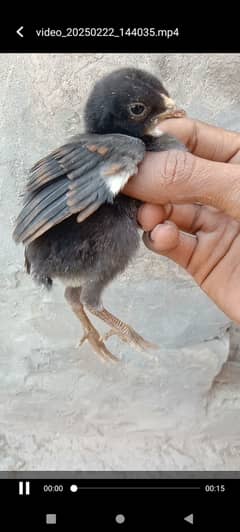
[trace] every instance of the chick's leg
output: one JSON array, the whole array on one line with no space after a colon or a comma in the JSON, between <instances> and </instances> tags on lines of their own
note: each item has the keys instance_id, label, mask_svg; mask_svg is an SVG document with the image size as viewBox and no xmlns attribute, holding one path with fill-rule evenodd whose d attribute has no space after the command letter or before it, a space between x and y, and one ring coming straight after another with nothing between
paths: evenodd
<instances>
[{"instance_id":1,"label":"chick's leg","mask_svg":"<svg viewBox=\"0 0 240 532\"><path fill-rule=\"evenodd\" d=\"M88 305L87 307L90 312L105 322L110 327L110 331L103 337L103 340L107 340L111 335L116 335L123 341L127 343L136 349L143 351L151 349L155 349L158 347L156 345L146 340L141 336L129 325L122 321L116 317L103 307L100 309L98 309Z\"/></svg>"},{"instance_id":2,"label":"chick's leg","mask_svg":"<svg viewBox=\"0 0 240 532\"><path fill-rule=\"evenodd\" d=\"M73 311L77 317L81 322L84 332L84 334L80 342L80 346L86 341L88 341L95 352L103 358L106 359L110 359L114 361L118 360L107 348L104 343L103 339L99 333L95 328L89 319L80 300L81 288L75 287L67 287L65 290L65 297L67 301L70 305Z\"/></svg>"}]
</instances>

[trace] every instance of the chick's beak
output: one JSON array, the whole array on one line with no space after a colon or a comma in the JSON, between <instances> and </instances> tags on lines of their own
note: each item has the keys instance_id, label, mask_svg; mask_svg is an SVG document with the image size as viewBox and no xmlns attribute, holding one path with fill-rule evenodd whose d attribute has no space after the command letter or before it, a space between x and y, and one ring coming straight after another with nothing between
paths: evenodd
<instances>
[{"instance_id":1,"label":"chick's beak","mask_svg":"<svg viewBox=\"0 0 240 532\"><path fill-rule=\"evenodd\" d=\"M161 96L164 102L165 106L165 110L161 113L159 115L155 116L150 125L146 131L147 135L155 136L157 137L162 135L161 124L162 121L169 118L180 118L186 116L186 112L182 109L177 108L176 104L175 103L172 99L167 96L163 94L161 94Z\"/></svg>"}]
</instances>

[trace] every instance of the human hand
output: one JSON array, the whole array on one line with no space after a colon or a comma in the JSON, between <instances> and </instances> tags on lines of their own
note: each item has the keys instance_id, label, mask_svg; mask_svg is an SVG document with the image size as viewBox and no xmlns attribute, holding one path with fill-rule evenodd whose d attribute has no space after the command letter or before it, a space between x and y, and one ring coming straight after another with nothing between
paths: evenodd
<instances>
[{"instance_id":1,"label":"human hand","mask_svg":"<svg viewBox=\"0 0 240 532\"><path fill-rule=\"evenodd\" d=\"M240 223L227 215L218 211L214 208L197 205L176 205L170 204L163 206L151 205L147 204L140 207L138 215L138 219L145 232L143 238L145 245L151 250L171 259L184 268L192 276L202 289L218 306L225 313L233 320L240 324Z\"/></svg>"},{"instance_id":2,"label":"human hand","mask_svg":"<svg viewBox=\"0 0 240 532\"><path fill-rule=\"evenodd\" d=\"M161 125L162 130L176 137L187 146L191 153L174 150L162 152L149 152L140 166L138 174L131 179L124 189L124 193L145 202L157 204L176 203L199 203L215 207L235 218L240 220L240 169L238 165L240 161L240 134L229 131L186 118L164 120Z\"/></svg>"},{"instance_id":3,"label":"human hand","mask_svg":"<svg viewBox=\"0 0 240 532\"><path fill-rule=\"evenodd\" d=\"M148 154L149 161L144 161L140 170L140 175L130 182L127 189L140 199L154 203L141 205L138 214L138 219L145 232L143 239L148 248L173 260L188 271L199 285L218 306L233 320L240 323L240 290L239 286L240 266L240 222L232 218L233 215L240 220L240 170L237 165L240 161L240 135L187 119L176 119L163 122L163 129L181 140L197 156L182 152ZM206 203L219 208L230 214L230 216L212 207L197 205L193 202ZM155 203L166 204L161 206ZM179 204L184 202L189 204Z\"/></svg>"}]
</instances>

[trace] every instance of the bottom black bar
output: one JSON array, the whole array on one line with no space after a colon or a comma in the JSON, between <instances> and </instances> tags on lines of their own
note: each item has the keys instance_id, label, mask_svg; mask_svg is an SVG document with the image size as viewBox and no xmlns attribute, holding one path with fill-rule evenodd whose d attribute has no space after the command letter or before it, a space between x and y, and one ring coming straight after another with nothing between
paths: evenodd
<instances>
[{"instance_id":1,"label":"bottom black bar","mask_svg":"<svg viewBox=\"0 0 240 532\"><path fill-rule=\"evenodd\" d=\"M123 530L127 531L142 530L206 530L208 526L215 530L220 524L233 531L238 523L238 506L235 501L239 491L239 480L220 479L216 480L178 479L167 480L133 479L110 479L106 480L94 479L79 480L65 479L61 480L41 479L28 479L27 477L23 480L0 480L0 486L1 508L0 517L1 530L17 529L22 530L49 530L49 526L54 530L65 530L69 531L82 530L102 530L106 531Z\"/></svg>"}]
</instances>

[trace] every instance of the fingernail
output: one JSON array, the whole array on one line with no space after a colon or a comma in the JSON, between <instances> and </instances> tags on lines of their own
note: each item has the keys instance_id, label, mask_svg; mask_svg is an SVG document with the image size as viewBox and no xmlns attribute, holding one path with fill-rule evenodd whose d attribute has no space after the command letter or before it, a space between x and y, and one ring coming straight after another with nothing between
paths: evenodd
<instances>
[{"instance_id":1,"label":"fingernail","mask_svg":"<svg viewBox=\"0 0 240 532\"><path fill-rule=\"evenodd\" d=\"M154 227L154 229L150 232L149 233L149 240L152 242L154 242L155 237L158 232L159 234L159 230L160 231L163 224L158 224L158 225Z\"/></svg>"},{"instance_id":2,"label":"fingernail","mask_svg":"<svg viewBox=\"0 0 240 532\"><path fill-rule=\"evenodd\" d=\"M165 225L175 226L175 223L169 220L166 220L162 223Z\"/></svg>"},{"instance_id":3,"label":"fingernail","mask_svg":"<svg viewBox=\"0 0 240 532\"><path fill-rule=\"evenodd\" d=\"M154 241L151 235L151 232L150 231L146 233L147 239L151 242L153 243Z\"/></svg>"},{"instance_id":4,"label":"fingernail","mask_svg":"<svg viewBox=\"0 0 240 532\"><path fill-rule=\"evenodd\" d=\"M148 233L148 237L151 242L154 242L156 234L160 235L159 234L159 231L163 230L161 229L166 229L166 224L167 226L171 226L176 225L173 222L169 221L165 221L165 222L154 227L154 229L150 232Z\"/></svg>"}]
</instances>

